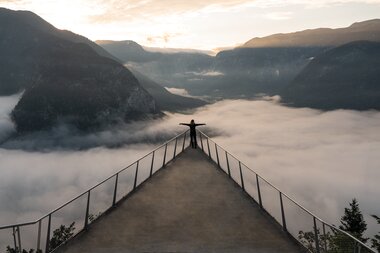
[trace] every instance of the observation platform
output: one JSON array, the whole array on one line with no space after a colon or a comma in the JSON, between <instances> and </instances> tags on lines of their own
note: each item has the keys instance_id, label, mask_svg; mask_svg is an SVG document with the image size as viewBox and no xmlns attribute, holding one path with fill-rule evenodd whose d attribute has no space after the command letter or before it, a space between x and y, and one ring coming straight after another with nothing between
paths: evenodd
<instances>
[{"instance_id":1,"label":"observation platform","mask_svg":"<svg viewBox=\"0 0 380 253\"><path fill-rule=\"evenodd\" d=\"M61 247L56 252L79 253L88 252L101 253L105 252L240 252L249 252L262 253L303 252L307 250L299 245L295 239L281 229L280 225L264 211L232 180L206 155L200 150L188 148L139 187L115 208L92 223L86 232L81 233Z\"/></svg>"}]
</instances>

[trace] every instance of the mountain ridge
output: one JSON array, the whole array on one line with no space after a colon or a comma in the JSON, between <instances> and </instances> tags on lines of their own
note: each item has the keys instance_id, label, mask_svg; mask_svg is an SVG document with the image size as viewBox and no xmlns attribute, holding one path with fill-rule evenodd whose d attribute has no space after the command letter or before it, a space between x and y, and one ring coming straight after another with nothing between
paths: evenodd
<instances>
[{"instance_id":1,"label":"mountain ridge","mask_svg":"<svg viewBox=\"0 0 380 253\"><path fill-rule=\"evenodd\" d=\"M78 42L87 44L96 51L99 55L113 59L119 62L121 61L111 54L110 54L100 46L83 36L72 32L68 30L62 30L57 28L51 24L47 22L39 16L31 11L19 10L12 10L0 7L0 12L4 19L5 15L9 16L7 17L12 16L12 21L14 22L16 21L21 22L25 25L29 26L32 28L39 30L43 32L52 34L60 38L74 42Z\"/></svg>"},{"instance_id":2,"label":"mountain ridge","mask_svg":"<svg viewBox=\"0 0 380 253\"><path fill-rule=\"evenodd\" d=\"M194 109L208 104L207 102L200 99L190 97L186 97L174 94L168 91L163 87L143 74L132 68L130 68L131 71L138 80L145 90L149 92L156 101L159 108L164 111L176 112L190 109Z\"/></svg>"},{"instance_id":3,"label":"mountain ridge","mask_svg":"<svg viewBox=\"0 0 380 253\"><path fill-rule=\"evenodd\" d=\"M282 92L283 101L287 104L298 107L310 107L324 110L341 109L351 109L362 110L375 109L380 110L380 42L366 41L355 41L329 50L315 57Z\"/></svg>"},{"instance_id":4,"label":"mountain ridge","mask_svg":"<svg viewBox=\"0 0 380 253\"><path fill-rule=\"evenodd\" d=\"M0 36L0 92L12 94L24 89L24 93L12 112L12 118L16 125L18 132L30 132L48 129L62 122L72 125L81 130L88 131L122 121L136 120L160 114L153 98L141 87L138 81L129 70L116 61L108 57L99 55L88 43L79 43L64 39L60 36L56 36L60 31L50 32L54 27L36 15L30 12L5 10L1 8L0 13L1 29L0 27Z\"/></svg>"},{"instance_id":5,"label":"mountain ridge","mask_svg":"<svg viewBox=\"0 0 380 253\"><path fill-rule=\"evenodd\" d=\"M206 95L221 98L245 98L255 97L259 94L276 95L302 71L313 58L343 42L351 42L358 38L365 38L380 41L380 19L352 23L349 27L336 29L326 28L310 29L293 33L280 35L291 37L299 34L308 39L308 44L303 43L289 43L285 40L275 40L276 44L267 45L263 47L237 47L233 49L221 51L215 56L196 54L157 54L147 51L140 45L133 41L134 45L139 45L140 54L131 55L123 46L109 52L118 56L124 53L122 60L132 65L138 71L144 73L151 79L166 87L185 88L191 94L197 96ZM329 36L322 36L322 43L320 33L327 33Z\"/></svg>"},{"instance_id":6,"label":"mountain ridge","mask_svg":"<svg viewBox=\"0 0 380 253\"><path fill-rule=\"evenodd\" d=\"M310 29L289 33L280 33L271 35L264 37L258 37L250 39L240 47L247 48L274 47L333 47L348 43L352 41L363 40L376 41L380 41L380 19L373 19L360 22L356 22L347 27L334 29L330 28L322 28Z\"/></svg>"}]
</instances>

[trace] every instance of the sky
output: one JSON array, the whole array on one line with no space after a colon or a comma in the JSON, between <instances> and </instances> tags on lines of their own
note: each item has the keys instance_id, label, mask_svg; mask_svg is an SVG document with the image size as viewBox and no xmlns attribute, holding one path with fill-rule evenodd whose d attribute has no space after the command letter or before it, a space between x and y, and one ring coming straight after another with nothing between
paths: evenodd
<instances>
[{"instance_id":1,"label":"sky","mask_svg":"<svg viewBox=\"0 0 380 253\"><path fill-rule=\"evenodd\" d=\"M352 23L380 17L380 0L195 0L189 1L179 0L29 0L0 0L0 6L13 9L33 11L58 28L70 30L94 40L133 40L143 45L153 47L180 48L189 48L209 50L240 45L252 38L265 36L276 33L292 32L307 29L323 27L335 28L348 26Z\"/></svg>"}]
</instances>

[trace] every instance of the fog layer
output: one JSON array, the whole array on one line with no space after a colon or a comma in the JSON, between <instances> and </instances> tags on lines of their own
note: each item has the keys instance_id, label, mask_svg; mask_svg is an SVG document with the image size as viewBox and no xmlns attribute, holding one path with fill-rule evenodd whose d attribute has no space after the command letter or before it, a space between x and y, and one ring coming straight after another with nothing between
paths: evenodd
<instances>
[{"instance_id":1,"label":"fog layer","mask_svg":"<svg viewBox=\"0 0 380 253\"><path fill-rule=\"evenodd\" d=\"M10 136L14 131L14 125L11 120L10 117L10 113L14 107L17 103L20 97L20 93L15 95L9 96L0 96L0 143Z\"/></svg>"},{"instance_id":2,"label":"fog layer","mask_svg":"<svg viewBox=\"0 0 380 253\"><path fill-rule=\"evenodd\" d=\"M371 223L370 213L380 215L380 204L378 200L380 171L380 112L374 111L363 112L344 110L325 112L304 108L287 108L274 101L256 101L236 100L219 102L200 109L190 114L169 114L163 119L121 126L117 130L84 136L78 136L69 141L78 142L91 140L99 144L108 142L125 143L132 139L136 142L143 140L161 140L173 136L186 128L178 125L179 122L189 122L192 118L197 122L208 124L203 128L218 143L234 154L254 170L294 198L306 207L328 221L337 224L344 208L352 198L357 197L366 220ZM117 148L110 149L103 147L94 148L84 151L65 151L31 152L16 150L0 149L0 204L0 224L9 223L36 216L42 212L51 209L91 185L132 161L151 149L154 145L140 144L130 144ZM22 143L31 143L32 138ZM370 226L370 230L375 231L375 227Z\"/></svg>"}]
</instances>

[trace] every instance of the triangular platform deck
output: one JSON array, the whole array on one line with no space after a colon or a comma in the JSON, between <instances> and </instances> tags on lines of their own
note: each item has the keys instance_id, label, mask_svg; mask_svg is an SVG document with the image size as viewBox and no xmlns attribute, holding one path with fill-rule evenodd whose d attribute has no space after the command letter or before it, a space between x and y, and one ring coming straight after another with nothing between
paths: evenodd
<instances>
[{"instance_id":1,"label":"triangular platform deck","mask_svg":"<svg viewBox=\"0 0 380 253\"><path fill-rule=\"evenodd\" d=\"M172 252L252 252L260 253L279 252L305 252L289 235L282 231L280 226L251 199L222 171L201 151L188 148L180 155L163 169L159 171L142 185L137 190L110 212L94 222L86 232L81 233L57 251L62 252L73 253L94 252Z\"/></svg>"}]
</instances>

